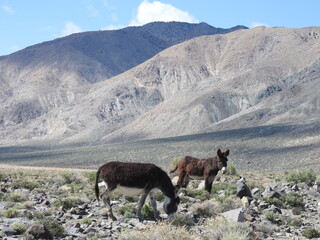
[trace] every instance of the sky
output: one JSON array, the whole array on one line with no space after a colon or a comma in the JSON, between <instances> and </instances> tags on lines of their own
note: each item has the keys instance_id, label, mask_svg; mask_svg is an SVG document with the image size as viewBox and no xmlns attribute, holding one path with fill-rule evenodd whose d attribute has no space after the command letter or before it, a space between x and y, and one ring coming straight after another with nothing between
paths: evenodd
<instances>
[{"instance_id":1,"label":"sky","mask_svg":"<svg viewBox=\"0 0 320 240\"><path fill-rule=\"evenodd\" d=\"M252 28L257 26L299 28L311 26L320 26L320 0L195 0L161 0L157 1L149 0L0 0L0 56L9 54L35 44L66 36L73 33L102 30L113 30L131 26L138 26L155 21L177 21L193 23L205 22L213 27L228 28L238 25L242 25Z\"/></svg>"}]
</instances>

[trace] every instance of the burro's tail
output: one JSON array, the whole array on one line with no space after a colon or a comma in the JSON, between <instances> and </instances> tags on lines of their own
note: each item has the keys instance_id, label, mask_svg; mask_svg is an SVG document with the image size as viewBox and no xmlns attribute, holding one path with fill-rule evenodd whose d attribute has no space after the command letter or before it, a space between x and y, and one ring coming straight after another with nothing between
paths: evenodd
<instances>
[{"instance_id":1,"label":"burro's tail","mask_svg":"<svg viewBox=\"0 0 320 240\"><path fill-rule=\"evenodd\" d=\"M170 171L170 173L174 173L177 169L178 167L178 163L174 169Z\"/></svg>"},{"instance_id":2,"label":"burro's tail","mask_svg":"<svg viewBox=\"0 0 320 240\"><path fill-rule=\"evenodd\" d=\"M96 174L95 190L96 198L99 202L99 187L98 183L99 177L101 170L101 168L99 168Z\"/></svg>"}]
</instances>

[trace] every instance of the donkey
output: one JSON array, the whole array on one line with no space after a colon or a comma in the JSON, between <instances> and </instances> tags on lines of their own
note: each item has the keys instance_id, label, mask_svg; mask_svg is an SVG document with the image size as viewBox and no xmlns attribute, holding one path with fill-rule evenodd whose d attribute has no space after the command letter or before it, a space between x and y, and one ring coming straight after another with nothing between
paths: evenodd
<instances>
[{"instance_id":1,"label":"donkey","mask_svg":"<svg viewBox=\"0 0 320 240\"><path fill-rule=\"evenodd\" d=\"M116 162L110 162L101 166L98 170L96 175L95 192L97 200L99 201L99 186L98 182L100 174L108 189L101 195L102 200L109 209L108 212L108 216L113 220L117 220L113 214L110 202L111 193L117 188L121 193L127 196L141 195L138 205L137 214L139 221L142 221L141 209L145 202L147 195L149 195L155 219L160 219L160 217L157 208L154 190L157 188L161 190L166 197L167 197L163 205L164 212L169 215L175 213L177 210L180 199L176 195L175 188L166 172L165 172L160 168L153 164L149 163L138 163Z\"/></svg>"},{"instance_id":2,"label":"donkey","mask_svg":"<svg viewBox=\"0 0 320 240\"><path fill-rule=\"evenodd\" d=\"M215 157L206 159L200 159L189 156L183 157L185 158L180 159L175 169L171 170L170 173L175 172L178 168L178 174L179 178L176 185L177 191L181 187L187 187L188 183L189 183L190 179L200 180L205 179L205 189L211 194L212 183L220 169L224 173L226 173L228 159L227 158L230 152L229 149L222 153L219 148Z\"/></svg>"}]
</instances>

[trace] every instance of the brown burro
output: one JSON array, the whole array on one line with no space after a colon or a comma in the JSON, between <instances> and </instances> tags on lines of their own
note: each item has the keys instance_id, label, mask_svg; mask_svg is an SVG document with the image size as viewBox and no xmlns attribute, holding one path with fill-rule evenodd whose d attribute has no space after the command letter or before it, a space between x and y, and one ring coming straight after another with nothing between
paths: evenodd
<instances>
[{"instance_id":1,"label":"brown burro","mask_svg":"<svg viewBox=\"0 0 320 240\"><path fill-rule=\"evenodd\" d=\"M175 172L178 168L178 174L179 178L176 187L177 191L181 187L187 187L188 183L189 183L190 179L201 180L205 180L205 190L211 193L212 184L217 174L220 169L222 173L226 173L227 167L227 161L228 161L227 157L230 153L229 149L222 153L220 149L218 149L216 157L204 159L200 159L189 156L184 157L180 159L175 169L171 170L170 173Z\"/></svg>"},{"instance_id":2,"label":"brown burro","mask_svg":"<svg viewBox=\"0 0 320 240\"><path fill-rule=\"evenodd\" d=\"M137 214L140 222L142 219L141 210L148 194L150 198L155 218L160 219L156 204L155 193L155 189L159 188L166 197L167 197L163 205L164 211L169 215L175 213L177 210L180 199L176 195L175 188L166 172L154 164L148 163L111 162L110 162L103 165L98 169L96 177L95 190L97 200L99 200L99 186L98 181L100 175L107 188L107 189L101 196L102 200L109 209L108 214L112 220L116 220L111 208L110 199L111 194L116 188L123 194L127 196L141 195L138 205Z\"/></svg>"}]
</instances>

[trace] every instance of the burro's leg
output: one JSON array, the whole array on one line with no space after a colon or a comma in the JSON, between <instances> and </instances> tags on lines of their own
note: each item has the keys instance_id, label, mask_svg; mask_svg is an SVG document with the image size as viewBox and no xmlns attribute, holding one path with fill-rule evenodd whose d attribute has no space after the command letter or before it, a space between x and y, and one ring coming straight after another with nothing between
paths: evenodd
<instances>
[{"instance_id":1,"label":"burro's leg","mask_svg":"<svg viewBox=\"0 0 320 240\"><path fill-rule=\"evenodd\" d=\"M147 191L145 190L140 197L138 204L137 211L137 215L140 222L142 222L142 218L141 211L143 205L144 205L147 195L148 195L149 191Z\"/></svg>"},{"instance_id":2,"label":"burro's leg","mask_svg":"<svg viewBox=\"0 0 320 240\"><path fill-rule=\"evenodd\" d=\"M207 176L205 179L205 190L207 190L210 194L212 189L212 184L215 178L215 175L211 175L213 176Z\"/></svg>"},{"instance_id":3,"label":"burro's leg","mask_svg":"<svg viewBox=\"0 0 320 240\"><path fill-rule=\"evenodd\" d=\"M187 188L188 185L190 181L190 177L186 174L184 178L184 180L182 186L183 188Z\"/></svg>"},{"instance_id":4,"label":"burro's leg","mask_svg":"<svg viewBox=\"0 0 320 240\"><path fill-rule=\"evenodd\" d=\"M115 216L113 215L112 208L110 202L110 198L111 194L114 189L115 188L111 189L113 188L108 188L101 196L102 199L104 203L108 209L108 217L109 217L114 221L116 221L117 220Z\"/></svg>"},{"instance_id":5,"label":"burro's leg","mask_svg":"<svg viewBox=\"0 0 320 240\"><path fill-rule=\"evenodd\" d=\"M185 171L181 171L180 173L179 171L179 177L176 185L176 189L178 189L182 186L183 186L184 181L185 183L184 179L186 175L186 172Z\"/></svg>"},{"instance_id":6,"label":"burro's leg","mask_svg":"<svg viewBox=\"0 0 320 240\"><path fill-rule=\"evenodd\" d=\"M150 191L149 196L151 204L153 209L154 217L156 219L160 219L159 213L158 213L156 200L155 193L154 191Z\"/></svg>"}]
</instances>

